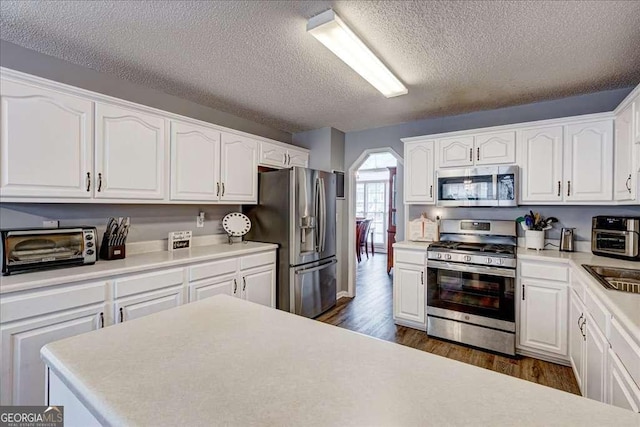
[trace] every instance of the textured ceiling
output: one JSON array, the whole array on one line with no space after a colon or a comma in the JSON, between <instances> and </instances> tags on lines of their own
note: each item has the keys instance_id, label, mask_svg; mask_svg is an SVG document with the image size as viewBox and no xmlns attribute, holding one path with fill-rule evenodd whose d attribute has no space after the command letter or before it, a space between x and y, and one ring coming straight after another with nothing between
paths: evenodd
<instances>
[{"instance_id":1,"label":"textured ceiling","mask_svg":"<svg viewBox=\"0 0 640 427\"><path fill-rule=\"evenodd\" d=\"M557 1L412 2L406 1L291 1L149 2L137 1L35 2L2 0L0 4L0 38L81 65L290 132L329 126L348 131L399 123L417 119L506 106L638 84L640 80L640 1L561 2ZM306 19L332 6L408 87L409 95L386 99L306 32Z\"/></svg>"}]
</instances>

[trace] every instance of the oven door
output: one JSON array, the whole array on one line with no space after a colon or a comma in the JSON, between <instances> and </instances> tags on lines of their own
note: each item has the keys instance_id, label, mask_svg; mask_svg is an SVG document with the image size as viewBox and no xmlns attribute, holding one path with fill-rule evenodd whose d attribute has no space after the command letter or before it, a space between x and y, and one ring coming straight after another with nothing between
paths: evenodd
<instances>
[{"instance_id":1,"label":"oven door","mask_svg":"<svg viewBox=\"0 0 640 427\"><path fill-rule=\"evenodd\" d=\"M472 265L435 261L428 261L427 268L427 306L441 309L510 322L515 322L515 304L514 300L515 280L515 270L503 268Z\"/></svg>"}]
</instances>

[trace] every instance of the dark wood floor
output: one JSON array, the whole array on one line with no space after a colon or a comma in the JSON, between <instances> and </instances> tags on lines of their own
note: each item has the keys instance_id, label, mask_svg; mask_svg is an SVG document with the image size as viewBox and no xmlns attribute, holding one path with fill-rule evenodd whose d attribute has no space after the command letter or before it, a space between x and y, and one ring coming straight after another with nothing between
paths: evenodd
<instances>
[{"instance_id":1,"label":"dark wood floor","mask_svg":"<svg viewBox=\"0 0 640 427\"><path fill-rule=\"evenodd\" d=\"M392 316L392 278L386 274L386 255L377 254L367 260L365 256L357 269L357 289L355 298L340 298L336 307L319 317L320 321L382 339L474 365L579 395L579 390L571 368L527 357L510 358L478 350L429 337L422 331L395 325Z\"/></svg>"}]
</instances>

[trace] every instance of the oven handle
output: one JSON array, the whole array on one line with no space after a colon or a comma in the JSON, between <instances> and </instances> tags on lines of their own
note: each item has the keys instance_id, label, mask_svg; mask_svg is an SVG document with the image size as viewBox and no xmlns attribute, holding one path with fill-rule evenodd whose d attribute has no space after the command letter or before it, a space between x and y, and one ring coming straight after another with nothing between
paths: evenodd
<instances>
[{"instance_id":1,"label":"oven handle","mask_svg":"<svg viewBox=\"0 0 640 427\"><path fill-rule=\"evenodd\" d=\"M495 267L458 264L446 262L427 260L427 268L439 268L448 270L491 275L511 278L515 278L516 274L515 270Z\"/></svg>"}]
</instances>

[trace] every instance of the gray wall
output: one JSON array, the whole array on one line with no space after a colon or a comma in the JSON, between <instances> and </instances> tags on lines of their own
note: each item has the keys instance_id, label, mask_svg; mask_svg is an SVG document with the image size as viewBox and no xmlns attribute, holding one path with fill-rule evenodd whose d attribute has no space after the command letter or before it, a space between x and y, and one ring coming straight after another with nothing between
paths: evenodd
<instances>
[{"instance_id":1,"label":"gray wall","mask_svg":"<svg viewBox=\"0 0 640 427\"><path fill-rule=\"evenodd\" d=\"M0 208L0 228L42 227L42 220L60 220L60 226L73 226L84 225L97 227L100 236L104 231L108 217L131 216L131 227L128 242L135 242L166 239L169 231L193 230L194 236L198 236L224 233L221 224L222 217L228 213L240 210L240 206L231 205L227 206L211 205L123 205L83 204L34 204L4 203ZM205 211L205 227L196 229L196 217L200 211Z\"/></svg>"},{"instance_id":2,"label":"gray wall","mask_svg":"<svg viewBox=\"0 0 640 427\"><path fill-rule=\"evenodd\" d=\"M403 157L403 145L400 139L408 137L502 125L611 111L630 93L633 88L625 88L535 103L518 106L445 117L420 120L397 125L351 132L347 132L345 138L345 168L350 168L357 158L367 149L389 147L394 149L399 155ZM402 206L400 203L398 213L399 220L397 237L399 241L404 238L404 230ZM403 169L399 164L398 171L398 200L403 201ZM482 211L489 212L485 209L476 211L479 216ZM540 210L537 206L534 210Z\"/></svg>"},{"instance_id":3,"label":"gray wall","mask_svg":"<svg viewBox=\"0 0 640 427\"><path fill-rule=\"evenodd\" d=\"M275 129L171 95L108 75L4 41L0 39L0 66L20 71L55 81L148 106L234 129L269 138L289 143L291 142L291 134Z\"/></svg>"},{"instance_id":4,"label":"gray wall","mask_svg":"<svg viewBox=\"0 0 640 427\"><path fill-rule=\"evenodd\" d=\"M434 219L437 215L444 219L487 219L514 220L532 210L539 213L546 218L552 216L558 218L559 223L554 225L552 229L547 232L546 237L550 239L559 239L561 227L571 227L576 228L575 240L591 241L591 217L598 215L640 216L640 206L523 206L511 208L441 208L433 206L409 205L409 220L419 218L421 213L425 212L430 219ZM518 227L518 235L524 236L523 230Z\"/></svg>"}]
</instances>

